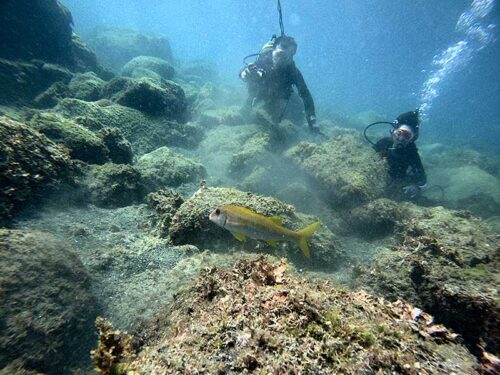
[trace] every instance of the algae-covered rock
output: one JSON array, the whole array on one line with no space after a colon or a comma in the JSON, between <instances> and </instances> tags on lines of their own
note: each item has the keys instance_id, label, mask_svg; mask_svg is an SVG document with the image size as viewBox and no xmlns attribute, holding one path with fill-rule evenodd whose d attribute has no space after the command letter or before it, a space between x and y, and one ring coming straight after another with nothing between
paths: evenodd
<instances>
[{"instance_id":1,"label":"algae-covered rock","mask_svg":"<svg viewBox=\"0 0 500 375\"><path fill-rule=\"evenodd\" d=\"M109 151L109 157L113 163L118 164L131 164L133 160L133 156L132 147L129 141L124 138L120 129L116 128L102 128L97 134Z\"/></svg>"},{"instance_id":2,"label":"algae-covered rock","mask_svg":"<svg viewBox=\"0 0 500 375\"><path fill-rule=\"evenodd\" d=\"M244 124L244 120L238 108L234 107L223 108L211 109L205 110L200 113L198 121L203 127L213 127L221 125L227 125L231 126Z\"/></svg>"},{"instance_id":3,"label":"algae-covered rock","mask_svg":"<svg viewBox=\"0 0 500 375\"><path fill-rule=\"evenodd\" d=\"M278 216L282 218L284 227L294 230L302 229L316 221L314 217L297 213L294 207L271 197L267 197L228 188L201 188L189 199L183 203L172 219L168 235L174 244L193 244L201 248L227 249L229 247L238 245L238 241L226 230L217 226L209 220L209 214L218 207L229 204L246 207L265 216ZM249 241L247 248L256 248L269 249L276 254L284 255L302 264L321 266L326 268L335 265L342 253L333 234L326 226L321 226L308 241L311 252L312 262L305 258L296 243L280 242L274 249L263 242Z\"/></svg>"},{"instance_id":4,"label":"algae-covered rock","mask_svg":"<svg viewBox=\"0 0 500 375\"><path fill-rule=\"evenodd\" d=\"M94 50L100 62L117 72L128 62L132 59L138 56L154 56L170 62L172 62L172 54L170 45L168 39L160 35L153 35L141 33L135 30L113 27L101 27L96 28L87 36L86 40Z\"/></svg>"},{"instance_id":5,"label":"algae-covered rock","mask_svg":"<svg viewBox=\"0 0 500 375\"><path fill-rule=\"evenodd\" d=\"M166 80L171 80L175 74L175 70L170 63L160 58L152 56L137 56L125 64L125 65L121 70L121 75L123 76L135 78L147 77L152 78L149 72L153 72L158 76Z\"/></svg>"},{"instance_id":6,"label":"algae-covered rock","mask_svg":"<svg viewBox=\"0 0 500 375\"><path fill-rule=\"evenodd\" d=\"M108 340L107 346L102 344L112 331L110 327L100 334L99 349L94 352L94 363L99 371L105 371L107 367L99 367L99 363L110 364L100 359L113 358L112 366L115 370L139 374L186 373L194 372L234 374L247 373L278 374L336 374L393 373L474 374L475 359L465 348L456 342L456 336L443 326L432 324L432 317L403 302L389 303L362 292L351 293L339 290L327 283L308 282L296 276L285 261L273 262L261 257L256 259L244 259L227 268L207 267L189 289L180 293L172 305L129 335L116 335L120 340ZM112 357L95 354L112 353L115 347L125 348ZM133 351L131 343L141 343L141 347Z\"/></svg>"},{"instance_id":7,"label":"algae-covered rock","mask_svg":"<svg viewBox=\"0 0 500 375\"><path fill-rule=\"evenodd\" d=\"M195 80L193 81L200 82L215 81L218 75L216 67L211 63L206 61L199 60L195 61L191 61L187 62L181 64L180 68L180 72L184 80L190 81Z\"/></svg>"},{"instance_id":8,"label":"algae-covered rock","mask_svg":"<svg viewBox=\"0 0 500 375\"><path fill-rule=\"evenodd\" d=\"M61 183L70 181L74 169L68 155L64 152L45 136L24 124L13 121L5 117L0 117L0 187L0 222L6 222L14 212L23 207L40 199L47 193L56 189Z\"/></svg>"},{"instance_id":9,"label":"algae-covered rock","mask_svg":"<svg viewBox=\"0 0 500 375\"><path fill-rule=\"evenodd\" d=\"M68 85L68 97L70 97L87 101L96 101L100 99L105 82L93 72L88 72L84 73L79 73L74 76L71 80Z\"/></svg>"},{"instance_id":10,"label":"algae-covered rock","mask_svg":"<svg viewBox=\"0 0 500 375\"><path fill-rule=\"evenodd\" d=\"M42 97L38 99L42 106L50 107L59 99L64 96L64 89L61 90L65 85L71 79L72 75L67 69L57 65L45 63L41 61L24 62L7 60L0 58L0 103L5 104L32 104L37 105L37 96L42 94ZM58 87L52 88L47 94L43 95L44 92L50 88L56 82L61 82Z\"/></svg>"},{"instance_id":11,"label":"algae-covered rock","mask_svg":"<svg viewBox=\"0 0 500 375\"><path fill-rule=\"evenodd\" d=\"M322 144L302 143L288 150L285 155L311 178L324 192L326 201L333 205L344 206L354 206L382 196L387 182L387 167L381 158L357 136L346 132L334 137Z\"/></svg>"},{"instance_id":12,"label":"algae-covered rock","mask_svg":"<svg viewBox=\"0 0 500 375\"><path fill-rule=\"evenodd\" d=\"M42 232L0 229L0 306L0 369L16 359L27 369L45 373L61 373L66 372L65 366L79 362L86 357L81 354L88 352L94 337L92 326L96 313L96 306L89 292L90 279L77 255L71 248L69 244L59 240L49 234Z\"/></svg>"},{"instance_id":13,"label":"algae-covered rock","mask_svg":"<svg viewBox=\"0 0 500 375\"><path fill-rule=\"evenodd\" d=\"M86 102L81 100L67 98L63 100L54 108L54 112L62 114L66 117L71 118L77 123L95 131L108 127L113 128L119 128L123 135L132 145L135 154L140 155L154 150L162 146L195 147L203 137L203 130L194 124L184 124L159 118L152 118L137 110L104 100L93 103Z\"/></svg>"},{"instance_id":14,"label":"algae-covered rock","mask_svg":"<svg viewBox=\"0 0 500 375\"><path fill-rule=\"evenodd\" d=\"M168 233L172 219L176 212L184 202L184 199L178 194L172 191L160 190L148 194L147 199L149 204L154 210L156 214L152 216L152 221L151 225L157 232L160 237L164 238L168 237Z\"/></svg>"},{"instance_id":15,"label":"algae-covered rock","mask_svg":"<svg viewBox=\"0 0 500 375\"><path fill-rule=\"evenodd\" d=\"M62 117L53 113L37 113L30 119L30 125L45 135L53 141L58 144L64 145L69 151L71 158L78 159L91 164L105 164L109 159L109 151L101 138L86 128Z\"/></svg>"},{"instance_id":16,"label":"algae-covered rock","mask_svg":"<svg viewBox=\"0 0 500 375\"><path fill-rule=\"evenodd\" d=\"M410 204L406 204L409 214L395 227L398 244L392 249L379 255L370 267L362 272L358 281L359 285L370 288L377 293L392 299L404 299L422 307L434 315L438 321L446 324L464 336L467 343L473 347L479 344L495 354L500 348L500 309L498 292L500 285L499 269L500 261L499 255L500 243L496 235L478 219L463 211L451 211L441 207L431 208L420 208Z\"/></svg>"},{"instance_id":17,"label":"algae-covered rock","mask_svg":"<svg viewBox=\"0 0 500 375\"><path fill-rule=\"evenodd\" d=\"M228 171L232 176L241 178L241 177L246 175L257 167L269 165L271 156L271 138L269 134L265 132L258 132L247 138L239 149L232 157L230 162Z\"/></svg>"},{"instance_id":18,"label":"algae-covered rock","mask_svg":"<svg viewBox=\"0 0 500 375\"><path fill-rule=\"evenodd\" d=\"M117 103L128 107L133 108L154 116L163 116L170 120L185 121L187 105L183 89L178 85L170 81L163 80L157 81L150 78L143 78L135 79L120 77L113 80L106 84L103 90L103 96L109 98Z\"/></svg>"},{"instance_id":19,"label":"algae-covered rock","mask_svg":"<svg viewBox=\"0 0 500 375\"><path fill-rule=\"evenodd\" d=\"M131 165L107 163L107 164L97 166L91 166L83 183L85 192L89 197L90 202L100 207L121 207L141 202L146 194L146 190L142 178L141 172Z\"/></svg>"},{"instance_id":20,"label":"algae-covered rock","mask_svg":"<svg viewBox=\"0 0 500 375\"><path fill-rule=\"evenodd\" d=\"M184 183L194 182L198 183L206 174L205 166L191 159L185 157L173 151L166 147L161 147L156 150L142 156L137 161L135 167L141 171L146 183L151 191L158 190L167 187L176 187Z\"/></svg>"},{"instance_id":21,"label":"algae-covered rock","mask_svg":"<svg viewBox=\"0 0 500 375\"><path fill-rule=\"evenodd\" d=\"M408 210L404 204L400 202L396 202L385 198L381 198L354 208L346 215L346 221L349 231L357 233L364 237L369 238L382 237L391 234L394 230L395 226L400 223L402 219L407 217Z\"/></svg>"}]
</instances>

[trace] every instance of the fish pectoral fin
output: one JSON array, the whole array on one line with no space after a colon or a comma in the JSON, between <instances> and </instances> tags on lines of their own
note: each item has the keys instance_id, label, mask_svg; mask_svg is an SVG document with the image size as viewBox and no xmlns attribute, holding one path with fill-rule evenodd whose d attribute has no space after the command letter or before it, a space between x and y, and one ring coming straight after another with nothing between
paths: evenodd
<instances>
[{"instance_id":1,"label":"fish pectoral fin","mask_svg":"<svg viewBox=\"0 0 500 375\"><path fill-rule=\"evenodd\" d=\"M244 242L246 240L246 236L244 234L235 232L230 232L236 239L242 242Z\"/></svg>"},{"instance_id":2,"label":"fish pectoral fin","mask_svg":"<svg viewBox=\"0 0 500 375\"><path fill-rule=\"evenodd\" d=\"M266 243L272 247L276 247L277 245L277 241L275 240L267 240Z\"/></svg>"},{"instance_id":3,"label":"fish pectoral fin","mask_svg":"<svg viewBox=\"0 0 500 375\"><path fill-rule=\"evenodd\" d=\"M283 225L282 220L282 218L278 216L273 216L268 218L270 219L270 220L276 224L277 224L281 226Z\"/></svg>"}]
</instances>

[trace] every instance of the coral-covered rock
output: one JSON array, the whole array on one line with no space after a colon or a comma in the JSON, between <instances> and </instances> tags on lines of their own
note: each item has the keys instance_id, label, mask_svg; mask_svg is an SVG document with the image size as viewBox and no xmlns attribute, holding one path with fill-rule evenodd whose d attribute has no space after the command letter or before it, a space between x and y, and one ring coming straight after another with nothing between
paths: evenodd
<instances>
[{"instance_id":1,"label":"coral-covered rock","mask_svg":"<svg viewBox=\"0 0 500 375\"><path fill-rule=\"evenodd\" d=\"M109 161L109 151L102 139L91 131L84 127L53 113L37 113L30 119L30 125L56 143L65 146L69 151L71 158L78 159L90 164L103 164Z\"/></svg>"},{"instance_id":2,"label":"coral-covered rock","mask_svg":"<svg viewBox=\"0 0 500 375\"><path fill-rule=\"evenodd\" d=\"M187 105L184 92L180 86L172 82L163 80L157 81L150 78L146 78L134 79L121 77L110 81L104 88L103 95L119 104L136 109L153 116L163 116L168 119L182 122L186 119L187 113L186 114Z\"/></svg>"},{"instance_id":3,"label":"coral-covered rock","mask_svg":"<svg viewBox=\"0 0 500 375\"><path fill-rule=\"evenodd\" d=\"M492 353L500 351L500 309L498 293L500 289L499 276L500 259L499 255L500 243L496 235L478 219L463 211L451 211L441 207L431 208L420 208L406 203L408 214L395 228L398 244L390 251L380 254L370 267L359 276L358 283L364 287L370 287L377 293L392 299L404 299L424 308L438 319L464 336L466 341L474 349L478 343Z\"/></svg>"},{"instance_id":4,"label":"coral-covered rock","mask_svg":"<svg viewBox=\"0 0 500 375\"><path fill-rule=\"evenodd\" d=\"M150 73L151 71L156 75L166 80L171 80L175 74L175 70L170 63L160 58L152 56L139 56L134 58L125 64L121 71L121 75L127 77L136 78L147 77L152 78L155 76Z\"/></svg>"},{"instance_id":5,"label":"coral-covered rock","mask_svg":"<svg viewBox=\"0 0 500 375\"><path fill-rule=\"evenodd\" d=\"M218 207L230 204L246 207L265 216L278 216L282 218L284 227L294 230L300 230L317 220L313 217L296 212L293 206L284 203L272 198L227 188L201 188L189 199L183 203L172 219L169 231L169 235L174 244L193 244L203 248L227 249L238 244L237 240L226 230L217 226L209 220L209 214ZM273 248L263 242L249 241L249 248L271 249L275 254L285 255L301 264L313 265L327 268L336 265L342 252L333 234L328 228L321 226L308 241L311 252L311 261L305 259L299 248L296 244L284 242Z\"/></svg>"},{"instance_id":6,"label":"coral-covered rock","mask_svg":"<svg viewBox=\"0 0 500 375\"><path fill-rule=\"evenodd\" d=\"M323 144L301 143L286 152L286 156L311 178L324 192L326 201L333 205L344 206L355 206L365 202L382 196L387 182L387 168L382 159L355 134L345 133L334 137Z\"/></svg>"},{"instance_id":7,"label":"coral-covered rock","mask_svg":"<svg viewBox=\"0 0 500 375\"><path fill-rule=\"evenodd\" d=\"M113 27L99 27L87 36L86 40L95 52L100 62L111 69L115 72L119 72L122 67L132 59L138 56L152 56L160 58L169 62L173 61L171 49L168 39L159 35L146 35L133 30Z\"/></svg>"},{"instance_id":8,"label":"coral-covered rock","mask_svg":"<svg viewBox=\"0 0 500 375\"><path fill-rule=\"evenodd\" d=\"M141 202L145 196L146 192L142 179L141 173L131 165L107 163L107 164L97 166L91 166L88 171L83 183L84 190L88 196L91 203L95 204L96 206L109 208L114 207L121 207Z\"/></svg>"},{"instance_id":9,"label":"coral-covered rock","mask_svg":"<svg viewBox=\"0 0 500 375\"><path fill-rule=\"evenodd\" d=\"M58 240L50 234L39 232L0 229L0 316L0 369L11 361L17 360L24 365L25 369L35 370L39 373L61 373L67 371L66 366L80 362L85 358L81 353L87 353L94 340L92 324L96 314L96 306L89 292L90 282L89 277L77 255L68 243Z\"/></svg>"},{"instance_id":10,"label":"coral-covered rock","mask_svg":"<svg viewBox=\"0 0 500 375\"><path fill-rule=\"evenodd\" d=\"M109 151L109 157L113 163L118 164L131 164L133 160L133 156L132 147L129 141L124 138L120 129L116 128L102 128L97 134Z\"/></svg>"},{"instance_id":11,"label":"coral-covered rock","mask_svg":"<svg viewBox=\"0 0 500 375\"><path fill-rule=\"evenodd\" d=\"M0 222L6 222L14 212L23 207L40 199L45 194L56 189L61 183L70 181L74 168L67 154L45 136L24 124L13 121L5 117L0 117Z\"/></svg>"},{"instance_id":12,"label":"coral-covered rock","mask_svg":"<svg viewBox=\"0 0 500 375\"><path fill-rule=\"evenodd\" d=\"M142 156L137 161L135 167L139 169L144 178L146 183L151 191L157 190L168 187L176 187L184 183L194 182L197 183L206 175L205 167L200 163L185 157L173 151L166 147L161 147L156 150Z\"/></svg>"},{"instance_id":13,"label":"coral-covered rock","mask_svg":"<svg viewBox=\"0 0 500 375\"><path fill-rule=\"evenodd\" d=\"M173 146L189 148L196 146L203 137L203 130L195 124L181 124L175 121L171 121L160 118L153 118L135 109L112 103L108 100L101 100L94 103L68 98L63 100L54 108L54 112L62 114L66 117L71 118L77 123L95 131L108 127L119 128L123 135L132 145L135 154L140 155L154 150L162 146Z\"/></svg>"},{"instance_id":14,"label":"coral-covered rock","mask_svg":"<svg viewBox=\"0 0 500 375\"><path fill-rule=\"evenodd\" d=\"M107 329L101 331L99 348L94 352L94 363L99 371L108 371L110 362L114 371L126 370L136 374L186 373L193 372L234 374L247 373L278 374L326 374L393 373L474 374L475 359L465 348L456 342L456 336L444 326L432 324L432 317L405 303L388 303L362 292L351 293L339 290L328 284L304 281L288 270L291 266L284 261L274 262L261 258L241 260L227 269L207 267L189 289L181 293L171 306L129 335ZM138 350L133 350L130 342L142 344ZM111 334L114 339L103 344ZM105 355L115 352L116 356Z\"/></svg>"}]
</instances>

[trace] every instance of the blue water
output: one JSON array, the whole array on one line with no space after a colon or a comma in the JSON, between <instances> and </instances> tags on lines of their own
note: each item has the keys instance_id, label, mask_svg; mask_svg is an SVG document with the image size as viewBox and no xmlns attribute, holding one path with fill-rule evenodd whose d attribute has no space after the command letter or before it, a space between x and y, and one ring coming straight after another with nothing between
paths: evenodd
<instances>
[{"instance_id":1,"label":"blue water","mask_svg":"<svg viewBox=\"0 0 500 375\"><path fill-rule=\"evenodd\" d=\"M497 28L500 12L495 0L441 0L437 2L422 0L381 1L321 0L298 1L282 0L285 33L295 37L299 44L296 62L303 73L318 106L349 115L371 110L378 112L391 120L400 113L421 106L426 114L421 138L429 141L489 147L498 150L492 139L500 137L500 45ZM228 0L187 0L179 2L124 0L63 0L73 14L75 30L83 34L102 24L134 28L146 32L162 33L169 38L175 57L182 59L200 58L214 62L219 69L220 75L229 82L239 85L237 75L245 55L258 51L262 44L279 31L276 1L258 0L243 2Z\"/></svg>"}]
</instances>

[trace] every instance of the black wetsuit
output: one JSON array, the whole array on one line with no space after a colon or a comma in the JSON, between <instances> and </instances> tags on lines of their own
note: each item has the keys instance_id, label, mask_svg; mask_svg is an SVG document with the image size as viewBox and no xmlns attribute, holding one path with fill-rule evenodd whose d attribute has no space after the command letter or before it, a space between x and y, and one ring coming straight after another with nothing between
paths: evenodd
<instances>
[{"instance_id":1,"label":"black wetsuit","mask_svg":"<svg viewBox=\"0 0 500 375\"><path fill-rule=\"evenodd\" d=\"M249 95L247 105L250 106L256 102L262 102L275 120L279 120L284 111L283 104L288 101L293 91L292 86L296 86L299 95L303 101L306 118L308 118L312 115L315 116L315 108L313 99L302 75L300 71L296 66L294 62L283 67L273 68L270 55L268 56L261 56L256 62L257 67L263 70L265 74L260 79L248 79L248 93Z\"/></svg>"},{"instance_id":2,"label":"black wetsuit","mask_svg":"<svg viewBox=\"0 0 500 375\"><path fill-rule=\"evenodd\" d=\"M393 181L400 181L405 184L408 185L414 184L420 186L424 186L427 182L427 178L416 146L414 142L412 142L405 147L397 148L393 148L393 141L391 137L386 137L379 140L374 147L375 151L380 154L383 158L387 160L389 167L389 175Z\"/></svg>"}]
</instances>

